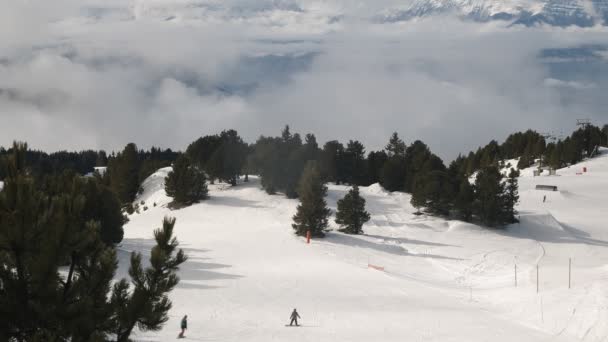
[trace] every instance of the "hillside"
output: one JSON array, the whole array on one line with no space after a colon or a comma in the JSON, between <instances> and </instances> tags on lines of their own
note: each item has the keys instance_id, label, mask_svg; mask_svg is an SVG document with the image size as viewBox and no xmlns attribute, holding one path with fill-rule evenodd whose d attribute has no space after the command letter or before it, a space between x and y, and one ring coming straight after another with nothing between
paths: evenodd
<instances>
[{"instance_id":1,"label":"hillside","mask_svg":"<svg viewBox=\"0 0 608 342\"><path fill-rule=\"evenodd\" d=\"M161 169L144 183L144 192L137 201L144 201L149 209L131 216L119 254L121 261L120 275L125 275L128 253L132 251L148 253L152 243L152 229L159 226L164 215L177 217L176 235L190 258L180 272L181 282L171 296L174 304L169 322L161 332L137 333L136 341L165 341L177 336L180 318L187 313L189 320L188 339L198 341L419 341L510 341L518 338L523 341L601 341L608 332L608 231L604 226L602 211L608 198L608 153L599 157L559 171L557 176L532 177L530 172L523 172L520 179L521 221L505 230L488 230L471 224L415 215L407 194L386 192L377 185L360 189L373 219L364 226L365 236L351 236L332 231L324 240L315 240L309 245L293 234L290 223L298 201L268 195L260 190L257 178L233 188L220 184L210 186L211 199L185 209L170 212L165 206L170 200L164 195L163 180L169 169ZM330 184L327 201L332 209L349 188ZM301 313L302 328L284 328L294 307ZM559 192L540 192L534 189L536 184L558 185ZM568 258L572 258L572 288L568 289ZM536 264L540 270L539 293L536 293ZM383 267L384 271L368 268L369 264ZM517 288L514 279L515 263L517 267ZM580 175L583 166L589 171Z\"/></svg>"}]
</instances>

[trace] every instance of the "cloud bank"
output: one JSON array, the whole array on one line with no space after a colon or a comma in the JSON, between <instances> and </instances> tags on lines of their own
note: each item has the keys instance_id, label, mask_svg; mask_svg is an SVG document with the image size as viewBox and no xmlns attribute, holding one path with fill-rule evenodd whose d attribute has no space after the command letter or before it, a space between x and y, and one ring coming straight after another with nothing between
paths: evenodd
<instances>
[{"instance_id":1,"label":"cloud bank","mask_svg":"<svg viewBox=\"0 0 608 342\"><path fill-rule=\"evenodd\" d=\"M319 141L358 139L369 149L381 149L391 132L398 131L407 142L420 139L428 143L435 152L448 159L517 130L531 128L546 132L570 132L577 118L589 118L598 124L608 123L607 105L608 73L605 48L608 44L606 28L569 29L508 27L499 23L468 23L442 16L404 23L378 23L372 19L384 9L395 5L395 1L374 1L364 5L354 1L270 0L143 0L29 1L7 0L0 12L0 145L8 145L13 139L26 140L35 148L47 150L92 148L115 150L132 141L145 148L153 145L182 149L199 136L234 127L251 143L261 134L274 135L287 123L297 132L315 132ZM547 48L555 54L542 54Z\"/></svg>"}]
</instances>

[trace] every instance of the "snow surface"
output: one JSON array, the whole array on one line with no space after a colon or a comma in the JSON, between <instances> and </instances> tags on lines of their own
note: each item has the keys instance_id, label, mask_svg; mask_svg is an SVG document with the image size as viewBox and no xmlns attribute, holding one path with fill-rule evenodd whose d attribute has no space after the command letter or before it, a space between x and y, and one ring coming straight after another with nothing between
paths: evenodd
<instances>
[{"instance_id":1,"label":"snow surface","mask_svg":"<svg viewBox=\"0 0 608 342\"><path fill-rule=\"evenodd\" d=\"M169 167L160 170L144 182L144 192L137 201L144 201L149 209L133 215L125 228L125 238L119 251L120 263L119 276L125 276L129 252L140 251L147 255L153 243L152 230L160 225L164 215L177 217L175 234L190 258L180 270L181 282L171 295L173 306L168 324L159 332L139 332L134 338L138 341L166 341L177 336L181 316L189 315L188 339L198 341L601 341L608 335L608 233L605 227L605 210L608 197L608 155L604 149L600 157L558 171L556 176L532 177L528 171L520 176L521 222L503 230L492 230L461 222L413 215L409 194L385 192L378 184L360 189L373 219L364 226L365 236L351 236L333 231L325 239L313 240L310 246L292 233L291 220L298 202L279 195L270 196L261 190L257 178L232 188L222 184L210 186L210 200L175 212L168 209L163 183ZM349 188L330 184L327 202L332 209ZM294 307L301 313L303 327L299 329L284 328ZM546 192L533 190L536 184L558 185L559 192ZM568 289L568 259L572 257L572 288ZM536 292L536 265L539 265L539 293ZM369 264L384 267L384 271L368 268ZM517 267L517 288L514 277L516 263ZM585 166L589 172L580 174Z\"/></svg>"}]
</instances>

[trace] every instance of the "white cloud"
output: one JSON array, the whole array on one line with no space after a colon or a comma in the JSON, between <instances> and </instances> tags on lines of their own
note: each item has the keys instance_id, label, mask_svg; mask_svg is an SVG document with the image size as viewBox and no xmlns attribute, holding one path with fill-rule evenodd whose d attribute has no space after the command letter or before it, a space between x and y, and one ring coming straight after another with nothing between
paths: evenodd
<instances>
[{"instance_id":1,"label":"white cloud","mask_svg":"<svg viewBox=\"0 0 608 342\"><path fill-rule=\"evenodd\" d=\"M8 0L0 14L4 26L0 38L0 145L7 145L14 139L27 140L32 146L49 150L93 148L118 149L131 140L143 146L159 145L182 149L198 136L234 127L251 142L260 134L277 134L284 124L291 124L296 131L317 133L319 139L360 139L370 149L381 148L392 131L399 131L407 141L422 139L441 155L449 158L518 129L571 130L574 111L604 122L606 100L600 94L608 88L607 74L595 73L592 80L570 80L552 75L551 66L537 58L541 49L577 46L584 44L608 44L606 29L507 28L497 24L473 24L442 18L395 24L375 24L369 19L383 8L396 5L395 1L362 2L345 0L321 1L289 1L209 0L151 1L101 0L44 2ZM578 90L577 96L568 96L568 89Z\"/></svg>"}]
</instances>

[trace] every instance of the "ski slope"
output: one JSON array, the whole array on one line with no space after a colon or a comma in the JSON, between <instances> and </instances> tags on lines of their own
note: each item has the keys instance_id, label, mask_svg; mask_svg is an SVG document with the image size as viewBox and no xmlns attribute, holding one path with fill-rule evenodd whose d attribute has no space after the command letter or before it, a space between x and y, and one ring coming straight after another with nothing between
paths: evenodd
<instances>
[{"instance_id":1,"label":"ski slope","mask_svg":"<svg viewBox=\"0 0 608 342\"><path fill-rule=\"evenodd\" d=\"M608 198L608 154L596 158L559 171L557 176L532 177L530 172L523 172L520 179L521 221L505 230L490 230L462 222L415 215L407 194L385 192L378 184L360 189L372 218L364 227L365 235L353 236L331 231L325 239L313 240L310 245L293 234L290 222L298 202L279 195L271 196L262 191L256 178L232 188L224 184L210 185L210 200L176 211L168 210L163 181L169 169L161 169L145 181L143 193L137 201L144 201L148 209L130 217L119 253L121 261L118 276L125 276L130 251L148 254L153 243L152 230L160 225L164 215L177 217L175 233L190 258L180 270L181 282L171 295L173 306L168 324L159 332L137 332L135 341L166 341L177 337L180 318L187 313L189 322L188 340L201 341L469 341L604 341L608 333L608 230L604 225L606 202ZM328 203L335 213L336 202L349 188L329 184ZM302 317L301 328L285 328L292 308L297 308ZM558 185L559 192L541 192L533 189L536 184ZM568 258L572 258L572 288L568 289ZM536 265L539 265L539 293L536 292ZM578 175L584 165L589 172ZM385 270L369 268L370 263ZM515 283L515 263L517 267L517 287Z\"/></svg>"}]
</instances>

